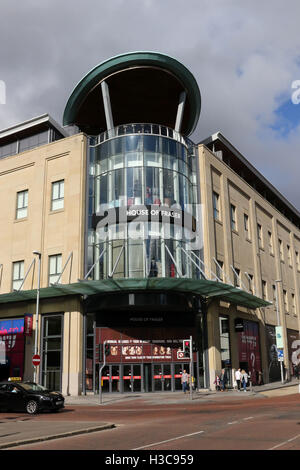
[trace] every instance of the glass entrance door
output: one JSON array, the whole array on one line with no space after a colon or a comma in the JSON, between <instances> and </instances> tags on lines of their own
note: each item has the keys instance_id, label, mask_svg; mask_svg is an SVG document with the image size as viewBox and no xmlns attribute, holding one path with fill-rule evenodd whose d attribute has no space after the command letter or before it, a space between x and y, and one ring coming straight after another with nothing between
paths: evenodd
<instances>
[{"instance_id":1,"label":"glass entrance door","mask_svg":"<svg viewBox=\"0 0 300 470\"><path fill-rule=\"evenodd\" d=\"M132 369L133 385L133 392L141 392L142 388L142 366L140 365L132 365Z\"/></svg>"},{"instance_id":2,"label":"glass entrance door","mask_svg":"<svg viewBox=\"0 0 300 470\"><path fill-rule=\"evenodd\" d=\"M123 368L123 377L122 375L123 383L123 392L125 393L132 392L133 390L133 385L132 366L130 365L124 365Z\"/></svg>"},{"instance_id":3,"label":"glass entrance door","mask_svg":"<svg viewBox=\"0 0 300 470\"><path fill-rule=\"evenodd\" d=\"M162 391L163 389L163 383L164 379L163 378L163 365L161 364L154 364L153 367L153 379L152 390L155 391Z\"/></svg>"},{"instance_id":4,"label":"glass entrance door","mask_svg":"<svg viewBox=\"0 0 300 470\"><path fill-rule=\"evenodd\" d=\"M118 365L116 366L111 366L111 391L114 392L120 392L120 370L119 372L120 366Z\"/></svg>"},{"instance_id":5,"label":"glass entrance door","mask_svg":"<svg viewBox=\"0 0 300 470\"><path fill-rule=\"evenodd\" d=\"M164 391L172 391L172 377L171 368L171 364L163 364L163 387Z\"/></svg>"},{"instance_id":6,"label":"glass entrance door","mask_svg":"<svg viewBox=\"0 0 300 470\"><path fill-rule=\"evenodd\" d=\"M185 364L179 363L181 364L175 364L174 367L174 373L175 391L177 391L182 390L181 377L184 370L186 370L187 373L189 373L189 364Z\"/></svg>"}]
</instances>

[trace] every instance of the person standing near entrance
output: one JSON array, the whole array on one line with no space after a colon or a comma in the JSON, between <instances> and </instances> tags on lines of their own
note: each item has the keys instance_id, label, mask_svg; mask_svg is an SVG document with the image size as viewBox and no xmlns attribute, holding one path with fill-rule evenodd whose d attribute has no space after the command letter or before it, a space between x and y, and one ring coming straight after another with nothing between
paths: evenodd
<instances>
[{"instance_id":1,"label":"person standing near entrance","mask_svg":"<svg viewBox=\"0 0 300 470\"><path fill-rule=\"evenodd\" d=\"M225 370L226 369L222 369L220 377L221 391L225 391L226 387L227 378Z\"/></svg>"},{"instance_id":2,"label":"person standing near entrance","mask_svg":"<svg viewBox=\"0 0 300 470\"><path fill-rule=\"evenodd\" d=\"M241 372L240 367L239 369L235 371L235 378L237 385L237 390L240 391L241 387Z\"/></svg>"},{"instance_id":3,"label":"person standing near entrance","mask_svg":"<svg viewBox=\"0 0 300 470\"><path fill-rule=\"evenodd\" d=\"M184 393L185 394L188 389L189 375L186 371L187 370L184 370L181 377L182 388Z\"/></svg>"},{"instance_id":4,"label":"person standing near entrance","mask_svg":"<svg viewBox=\"0 0 300 470\"><path fill-rule=\"evenodd\" d=\"M245 393L247 390L246 391L248 379L248 375L244 369L241 372L241 380L243 387Z\"/></svg>"}]
</instances>

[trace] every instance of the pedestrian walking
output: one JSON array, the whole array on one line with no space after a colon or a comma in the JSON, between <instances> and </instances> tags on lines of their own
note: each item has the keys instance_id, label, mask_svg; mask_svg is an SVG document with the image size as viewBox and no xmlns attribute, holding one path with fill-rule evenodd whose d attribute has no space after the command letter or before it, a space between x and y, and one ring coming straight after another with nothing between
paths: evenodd
<instances>
[{"instance_id":1,"label":"pedestrian walking","mask_svg":"<svg viewBox=\"0 0 300 470\"><path fill-rule=\"evenodd\" d=\"M263 385L263 376L262 371L259 371L258 374L258 385Z\"/></svg>"},{"instance_id":2,"label":"pedestrian walking","mask_svg":"<svg viewBox=\"0 0 300 470\"><path fill-rule=\"evenodd\" d=\"M237 390L240 391L241 389L241 370L240 368L235 371L235 378L237 385Z\"/></svg>"},{"instance_id":3,"label":"pedestrian walking","mask_svg":"<svg viewBox=\"0 0 300 470\"><path fill-rule=\"evenodd\" d=\"M221 391L225 391L226 387L227 378L226 374L225 369L222 369L221 373L220 378Z\"/></svg>"},{"instance_id":4,"label":"pedestrian walking","mask_svg":"<svg viewBox=\"0 0 300 470\"><path fill-rule=\"evenodd\" d=\"M241 381L243 388L244 392L246 392L248 380L248 375L244 369L241 372Z\"/></svg>"},{"instance_id":5,"label":"pedestrian walking","mask_svg":"<svg viewBox=\"0 0 300 470\"><path fill-rule=\"evenodd\" d=\"M216 386L216 391L220 391L220 377L217 375L215 380L214 383Z\"/></svg>"},{"instance_id":6,"label":"pedestrian walking","mask_svg":"<svg viewBox=\"0 0 300 470\"><path fill-rule=\"evenodd\" d=\"M186 393L188 389L189 375L186 371L187 370L184 370L181 377L181 381L182 387L184 394Z\"/></svg>"}]
</instances>

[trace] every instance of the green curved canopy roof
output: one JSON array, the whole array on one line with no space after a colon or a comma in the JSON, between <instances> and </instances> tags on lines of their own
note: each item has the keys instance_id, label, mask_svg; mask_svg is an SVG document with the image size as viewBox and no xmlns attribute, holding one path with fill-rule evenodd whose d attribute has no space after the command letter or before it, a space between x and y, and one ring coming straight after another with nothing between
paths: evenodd
<instances>
[{"instance_id":1,"label":"green curved canopy roof","mask_svg":"<svg viewBox=\"0 0 300 470\"><path fill-rule=\"evenodd\" d=\"M195 294L208 299L219 299L252 309L269 306L271 303L253 295L233 286L219 282L201 279L197 280L185 278L139 278L123 279L110 279L95 281L82 280L76 283L52 285L52 286L40 289L40 299L48 299L62 296L79 295L90 296L90 295L114 293L130 291L171 291ZM0 304L24 301L31 301L36 299L37 291L32 290L13 292L0 295Z\"/></svg>"},{"instance_id":2,"label":"green curved canopy roof","mask_svg":"<svg viewBox=\"0 0 300 470\"><path fill-rule=\"evenodd\" d=\"M106 129L105 117L101 89L101 83L104 79L109 87L114 125L133 123L152 123L165 125L174 128L180 93L184 90L187 96L182 123L182 134L189 135L194 131L199 118L201 107L201 97L198 85L192 73L176 59L161 53L153 52L131 52L111 58L99 64L84 76L76 86L68 100L64 111L63 120L64 125L77 124L81 130L90 134L98 134Z\"/></svg>"}]
</instances>

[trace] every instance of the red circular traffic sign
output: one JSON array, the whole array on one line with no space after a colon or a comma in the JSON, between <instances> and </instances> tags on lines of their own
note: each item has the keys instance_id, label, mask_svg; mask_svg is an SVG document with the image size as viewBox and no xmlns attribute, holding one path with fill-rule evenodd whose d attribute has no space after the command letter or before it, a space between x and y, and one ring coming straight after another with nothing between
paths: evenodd
<instances>
[{"instance_id":1,"label":"red circular traffic sign","mask_svg":"<svg viewBox=\"0 0 300 470\"><path fill-rule=\"evenodd\" d=\"M40 356L37 354L33 356L32 361L32 362L34 366L38 366L40 363Z\"/></svg>"}]
</instances>

